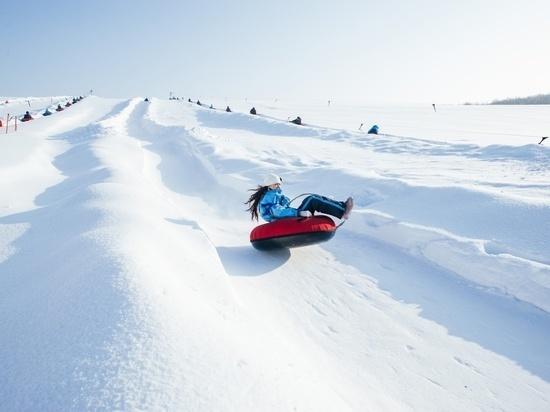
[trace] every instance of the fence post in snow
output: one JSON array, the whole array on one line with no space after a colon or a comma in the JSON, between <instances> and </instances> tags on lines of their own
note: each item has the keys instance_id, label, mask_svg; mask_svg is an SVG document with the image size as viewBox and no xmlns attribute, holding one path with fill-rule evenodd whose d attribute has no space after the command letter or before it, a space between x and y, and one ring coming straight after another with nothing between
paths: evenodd
<instances>
[{"instance_id":1,"label":"fence post in snow","mask_svg":"<svg viewBox=\"0 0 550 412\"><path fill-rule=\"evenodd\" d=\"M17 129L17 119L18 121L17 115L10 116L9 112L8 114L7 112L6 119L6 127L5 134L8 134L10 120L14 119L14 130L16 133Z\"/></svg>"}]
</instances>

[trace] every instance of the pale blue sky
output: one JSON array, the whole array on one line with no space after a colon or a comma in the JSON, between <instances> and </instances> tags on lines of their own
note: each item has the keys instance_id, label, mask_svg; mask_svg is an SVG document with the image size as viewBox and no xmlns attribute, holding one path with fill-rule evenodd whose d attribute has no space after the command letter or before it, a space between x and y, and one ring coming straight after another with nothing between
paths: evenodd
<instances>
[{"instance_id":1,"label":"pale blue sky","mask_svg":"<svg viewBox=\"0 0 550 412\"><path fill-rule=\"evenodd\" d=\"M550 92L550 0L455 0L417 0L263 1L105 0L13 1L1 0L0 95L13 96L83 94L92 87L97 95L111 97L150 96L167 97L169 91L186 98L228 97L232 98L327 99L372 103L399 103L422 102L455 103Z\"/></svg>"}]
</instances>

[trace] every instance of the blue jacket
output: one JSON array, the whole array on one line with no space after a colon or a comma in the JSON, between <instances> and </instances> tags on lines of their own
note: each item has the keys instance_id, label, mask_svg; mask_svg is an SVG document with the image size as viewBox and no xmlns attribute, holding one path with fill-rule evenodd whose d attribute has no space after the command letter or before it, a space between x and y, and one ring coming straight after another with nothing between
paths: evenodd
<instances>
[{"instance_id":1,"label":"blue jacket","mask_svg":"<svg viewBox=\"0 0 550 412\"><path fill-rule=\"evenodd\" d=\"M378 134L379 128L379 126L377 125L373 125L375 126L372 126L370 130L369 129L368 134Z\"/></svg>"},{"instance_id":2,"label":"blue jacket","mask_svg":"<svg viewBox=\"0 0 550 412\"><path fill-rule=\"evenodd\" d=\"M283 194L280 188L277 189L268 189L260 201L259 210L261 217L268 222L285 217L294 217L298 216L298 210L289 206L291 200Z\"/></svg>"}]
</instances>

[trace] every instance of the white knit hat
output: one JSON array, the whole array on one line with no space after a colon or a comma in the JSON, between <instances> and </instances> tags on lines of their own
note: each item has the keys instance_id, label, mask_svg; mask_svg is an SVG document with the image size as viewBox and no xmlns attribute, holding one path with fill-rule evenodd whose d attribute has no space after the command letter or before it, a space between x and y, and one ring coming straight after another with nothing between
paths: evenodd
<instances>
[{"instance_id":1,"label":"white knit hat","mask_svg":"<svg viewBox=\"0 0 550 412\"><path fill-rule=\"evenodd\" d=\"M275 184L281 184L282 182L282 178L276 174L270 173L264 177L263 184L263 186L269 186Z\"/></svg>"}]
</instances>

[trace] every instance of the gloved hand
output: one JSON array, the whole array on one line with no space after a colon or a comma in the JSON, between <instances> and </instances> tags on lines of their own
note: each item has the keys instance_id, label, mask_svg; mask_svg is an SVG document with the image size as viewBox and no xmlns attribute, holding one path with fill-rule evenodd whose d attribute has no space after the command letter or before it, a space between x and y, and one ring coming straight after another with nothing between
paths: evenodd
<instances>
[{"instance_id":1,"label":"gloved hand","mask_svg":"<svg viewBox=\"0 0 550 412\"><path fill-rule=\"evenodd\" d=\"M313 214L309 211L305 210L306 211L300 211L299 214L300 217L311 217L312 215Z\"/></svg>"}]
</instances>

